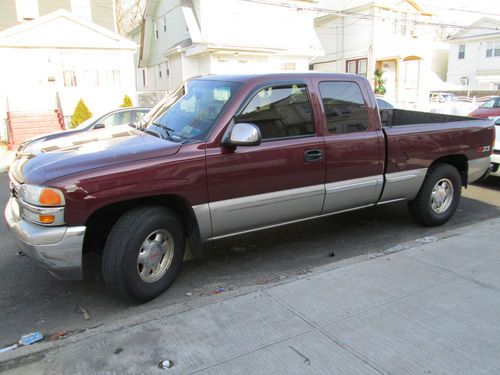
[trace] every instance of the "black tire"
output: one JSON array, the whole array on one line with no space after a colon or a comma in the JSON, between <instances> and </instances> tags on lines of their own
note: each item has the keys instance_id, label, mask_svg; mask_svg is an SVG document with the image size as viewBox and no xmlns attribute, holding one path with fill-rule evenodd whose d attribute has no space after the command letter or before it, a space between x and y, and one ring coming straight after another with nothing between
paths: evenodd
<instances>
[{"instance_id":1,"label":"black tire","mask_svg":"<svg viewBox=\"0 0 500 375\"><path fill-rule=\"evenodd\" d=\"M408 203L409 210L414 219L418 222L426 226L436 226L441 225L448 221L453 215L457 208L460 200L461 192L461 177L458 171L454 166L447 164L437 164L430 167L422 185L415 199ZM432 192L439 182L441 185L451 183L453 190L449 203L442 205L443 210L437 213L433 208Z\"/></svg>"},{"instance_id":2,"label":"black tire","mask_svg":"<svg viewBox=\"0 0 500 375\"><path fill-rule=\"evenodd\" d=\"M108 237L104 248L102 266L103 277L106 285L127 298L142 302L148 301L165 291L174 280L182 264L185 248L184 228L175 212L164 207L152 206L144 206L132 209L123 214L113 227ZM162 242L158 240L155 244L171 244L165 248L172 249L171 243L173 242L173 256L169 250L168 263L164 271L156 274L160 279L146 282L142 279L149 276L140 275L139 252L144 253L144 244L149 234L153 234L155 242L158 235L167 237L168 241ZM146 261L153 259L161 259L160 264L167 255L156 254L148 256ZM165 247L159 245L155 248L157 252ZM154 233L160 231L159 235Z\"/></svg>"}]
</instances>

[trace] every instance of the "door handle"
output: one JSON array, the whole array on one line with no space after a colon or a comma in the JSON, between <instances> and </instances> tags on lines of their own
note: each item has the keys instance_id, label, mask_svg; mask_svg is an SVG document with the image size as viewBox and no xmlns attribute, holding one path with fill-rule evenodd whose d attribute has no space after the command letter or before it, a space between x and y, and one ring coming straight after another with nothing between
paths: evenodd
<instances>
[{"instance_id":1,"label":"door handle","mask_svg":"<svg viewBox=\"0 0 500 375\"><path fill-rule=\"evenodd\" d=\"M304 153L304 160L307 161L319 161L323 159L323 150L317 149L313 149L311 150L306 150Z\"/></svg>"}]
</instances>

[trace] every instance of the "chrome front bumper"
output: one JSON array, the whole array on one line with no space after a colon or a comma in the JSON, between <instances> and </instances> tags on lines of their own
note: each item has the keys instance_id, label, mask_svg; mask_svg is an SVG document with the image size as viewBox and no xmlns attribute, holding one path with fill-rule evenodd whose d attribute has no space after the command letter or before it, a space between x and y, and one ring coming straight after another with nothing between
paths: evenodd
<instances>
[{"instance_id":1,"label":"chrome front bumper","mask_svg":"<svg viewBox=\"0 0 500 375\"><path fill-rule=\"evenodd\" d=\"M22 252L39 263L43 267L48 269L51 274L60 279L69 280L81 280L83 277L82 264L82 256L83 244L86 227L82 226L68 227L64 226L58 227L46 227L34 224L23 219L20 216L17 202L11 197L5 209L5 217L7 225L14 235L17 245Z\"/></svg>"}]
</instances>

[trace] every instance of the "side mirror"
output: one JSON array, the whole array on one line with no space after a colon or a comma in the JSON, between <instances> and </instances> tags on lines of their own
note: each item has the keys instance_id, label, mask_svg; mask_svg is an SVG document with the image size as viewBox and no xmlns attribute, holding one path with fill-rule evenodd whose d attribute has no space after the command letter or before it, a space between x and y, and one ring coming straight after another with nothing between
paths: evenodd
<instances>
[{"instance_id":1,"label":"side mirror","mask_svg":"<svg viewBox=\"0 0 500 375\"><path fill-rule=\"evenodd\" d=\"M261 136L260 129L256 125L249 123L237 123L230 127L224 136L222 143L227 146L258 146L261 142Z\"/></svg>"},{"instance_id":2,"label":"side mirror","mask_svg":"<svg viewBox=\"0 0 500 375\"><path fill-rule=\"evenodd\" d=\"M95 125L94 126L92 130L104 129L105 128L105 124L99 123Z\"/></svg>"}]
</instances>

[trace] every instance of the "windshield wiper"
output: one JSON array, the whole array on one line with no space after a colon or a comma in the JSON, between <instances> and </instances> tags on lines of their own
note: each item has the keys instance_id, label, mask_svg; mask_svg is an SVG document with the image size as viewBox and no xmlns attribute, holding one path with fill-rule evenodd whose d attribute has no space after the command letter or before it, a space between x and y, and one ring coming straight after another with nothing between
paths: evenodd
<instances>
[{"instance_id":1,"label":"windshield wiper","mask_svg":"<svg viewBox=\"0 0 500 375\"><path fill-rule=\"evenodd\" d=\"M172 139L170 132L175 132L175 129L173 129L167 126L160 123L154 122L153 120L152 124L161 128L165 130L166 130L168 138Z\"/></svg>"}]
</instances>

